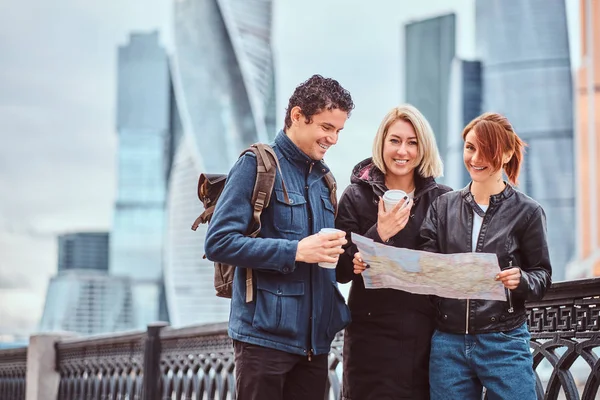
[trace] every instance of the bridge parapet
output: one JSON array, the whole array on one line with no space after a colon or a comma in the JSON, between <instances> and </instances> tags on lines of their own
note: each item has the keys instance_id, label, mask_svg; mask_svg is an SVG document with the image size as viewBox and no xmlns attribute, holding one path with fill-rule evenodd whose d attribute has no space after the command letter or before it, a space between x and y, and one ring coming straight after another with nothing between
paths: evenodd
<instances>
[{"instance_id":1,"label":"bridge parapet","mask_svg":"<svg viewBox=\"0 0 600 400\"><path fill-rule=\"evenodd\" d=\"M127 398L132 400L185 399L235 399L235 383L233 350L226 323L203 325L175 329L158 322L150 326L146 332L134 332L93 337L61 339L55 343L56 372L61 378L55 398L63 400L110 398ZM586 280L562 282L553 285L542 301L528 304L528 322L532 336L531 343L537 380L538 397L549 399L574 399L591 400L599 397L600 373L600 278ZM0 351L0 400L25 400L26 369L35 367L27 364L27 348ZM329 358L329 384L327 398L339 400L343 337L340 332L334 341ZM53 398L46 393L44 397L30 398L26 400L48 400ZM29 357L29 363L42 362Z\"/></svg>"}]
</instances>

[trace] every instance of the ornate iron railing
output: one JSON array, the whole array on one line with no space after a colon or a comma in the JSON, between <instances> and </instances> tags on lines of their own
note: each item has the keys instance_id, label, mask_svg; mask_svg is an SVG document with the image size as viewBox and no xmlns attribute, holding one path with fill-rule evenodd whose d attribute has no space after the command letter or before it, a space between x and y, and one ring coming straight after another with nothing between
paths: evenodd
<instances>
[{"instance_id":1,"label":"ornate iron railing","mask_svg":"<svg viewBox=\"0 0 600 400\"><path fill-rule=\"evenodd\" d=\"M144 347L146 335L142 332L83 339L69 339L56 343L56 368L60 376L58 399L63 400L84 400L121 399L142 400L144 353Z\"/></svg>"},{"instance_id":2,"label":"ornate iron railing","mask_svg":"<svg viewBox=\"0 0 600 400\"><path fill-rule=\"evenodd\" d=\"M530 343L533 353L537 382L538 398L553 399L561 398L591 400L600 398L600 362L598 356L600 349L600 278L576 281L554 283L542 301L527 304L529 315L528 321L532 338Z\"/></svg>"},{"instance_id":3,"label":"ornate iron railing","mask_svg":"<svg viewBox=\"0 0 600 400\"><path fill-rule=\"evenodd\" d=\"M109 336L62 340L56 344L56 369L60 377L58 400L92 400L109 399L148 400L235 399L235 381L232 343L226 332L227 323L178 329L173 329L161 324L149 326L147 332L138 332ZM588 280L555 283L541 302L527 303L530 330L532 335L531 343L537 380L538 398L590 400L599 398L600 374L600 278ZM0 400L21 400L25 399L26 348L0 351ZM339 399L343 337L340 333L334 342L329 358L329 382L325 399Z\"/></svg>"},{"instance_id":4,"label":"ornate iron railing","mask_svg":"<svg viewBox=\"0 0 600 400\"><path fill-rule=\"evenodd\" d=\"M162 396L161 399L231 399L235 398L235 387L234 364L231 339L226 335L227 324L215 324L181 329L166 328L161 331L160 336L161 352L158 385L158 393Z\"/></svg>"},{"instance_id":5,"label":"ornate iron railing","mask_svg":"<svg viewBox=\"0 0 600 400\"><path fill-rule=\"evenodd\" d=\"M227 333L227 323L223 323L182 329L165 328L160 332L161 358L156 397L150 397L146 400L170 399L177 400L198 399L235 399L235 390L234 359L232 342ZM323 395L325 399L339 399L340 391L340 384L338 367L341 362L343 339L341 334L336 337L329 358L329 370L328 393Z\"/></svg>"},{"instance_id":6,"label":"ornate iron railing","mask_svg":"<svg viewBox=\"0 0 600 400\"><path fill-rule=\"evenodd\" d=\"M0 350L0 399L5 400L25 400L27 359L27 347L20 348Z\"/></svg>"}]
</instances>

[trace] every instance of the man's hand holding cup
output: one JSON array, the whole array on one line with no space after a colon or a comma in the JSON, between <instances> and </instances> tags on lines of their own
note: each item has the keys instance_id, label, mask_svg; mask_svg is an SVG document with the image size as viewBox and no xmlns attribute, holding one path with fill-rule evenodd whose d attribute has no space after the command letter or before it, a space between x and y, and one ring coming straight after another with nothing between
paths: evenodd
<instances>
[{"instance_id":1,"label":"man's hand holding cup","mask_svg":"<svg viewBox=\"0 0 600 400\"><path fill-rule=\"evenodd\" d=\"M299 242L296 257L296 261L311 263L317 263L324 268L335 269L339 257L344 251L341 247L347 243L345 232L334 228L323 228L319 233L306 237Z\"/></svg>"}]
</instances>

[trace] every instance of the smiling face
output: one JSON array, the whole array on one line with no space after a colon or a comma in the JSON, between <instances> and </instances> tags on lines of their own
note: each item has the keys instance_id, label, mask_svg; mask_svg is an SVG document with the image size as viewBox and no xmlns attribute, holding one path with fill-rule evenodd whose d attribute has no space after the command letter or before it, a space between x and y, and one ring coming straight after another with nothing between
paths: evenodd
<instances>
[{"instance_id":1,"label":"smiling face","mask_svg":"<svg viewBox=\"0 0 600 400\"><path fill-rule=\"evenodd\" d=\"M478 148L478 143L475 129L471 129L465 137L465 140L463 152L463 158L465 166L473 182L481 183L485 183L489 181L496 181L502 179L502 168L495 168L490 162L482 157L481 149Z\"/></svg>"},{"instance_id":2,"label":"smiling face","mask_svg":"<svg viewBox=\"0 0 600 400\"><path fill-rule=\"evenodd\" d=\"M287 130L287 135L298 148L313 160L318 161L322 160L325 154L329 148L337 143L339 133L343 128L348 117L348 113L339 109L325 110L312 116L312 122L307 123L306 120L299 107L294 107L290 113L292 122L292 126Z\"/></svg>"},{"instance_id":3,"label":"smiling face","mask_svg":"<svg viewBox=\"0 0 600 400\"><path fill-rule=\"evenodd\" d=\"M403 119L399 119L390 126L384 141L383 148L383 159L386 169L386 174L392 174L397 177L412 176L414 169L418 166L420 162L418 142L416 133L411 123Z\"/></svg>"}]
</instances>

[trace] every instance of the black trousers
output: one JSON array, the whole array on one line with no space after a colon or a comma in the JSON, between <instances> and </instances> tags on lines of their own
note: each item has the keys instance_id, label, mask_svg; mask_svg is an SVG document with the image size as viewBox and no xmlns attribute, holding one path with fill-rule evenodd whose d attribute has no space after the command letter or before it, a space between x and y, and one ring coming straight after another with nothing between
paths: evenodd
<instances>
[{"instance_id":1,"label":"black trousers","mask_svg":"<svg viewBox=\"0 0 600 400\"><path fill-rule=\"evenodd\" d=\"M328 375L328 354L313 356L310 362L307 357L234 340L235 367L237 400L325 400Z\"/></svg>"}]
</instances>

